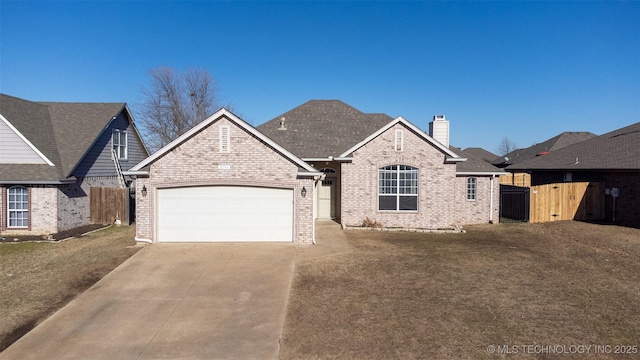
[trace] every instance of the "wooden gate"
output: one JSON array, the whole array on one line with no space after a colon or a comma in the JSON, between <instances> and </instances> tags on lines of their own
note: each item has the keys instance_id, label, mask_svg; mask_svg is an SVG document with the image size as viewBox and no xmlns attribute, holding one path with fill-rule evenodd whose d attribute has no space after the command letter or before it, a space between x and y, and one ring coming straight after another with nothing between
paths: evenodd
<instances>
[{"instance_id":1,"label":"wooden gate","mask_svg":"<svg viewBox=\"0 0 640 360\"><path fill-rule=\"evenodd\" d=\"M532 186L530 198L530 223L536 223L560 220L574 220L589 221L604 220L605 198L605 187L604 183L596 182L567 182L560 183Z\"/></svg>"},{"instance_id":2,"label":"wooden gate","mask_svg":"<svg viewBox=\"0 0 640 360\"><path fill-rule=\"evenodd\" d=\"M90 187L90 222L93 224L113 224L116 220L120 220L122 224L129 225L129 188Z\"/></svg>"}]
</instances>

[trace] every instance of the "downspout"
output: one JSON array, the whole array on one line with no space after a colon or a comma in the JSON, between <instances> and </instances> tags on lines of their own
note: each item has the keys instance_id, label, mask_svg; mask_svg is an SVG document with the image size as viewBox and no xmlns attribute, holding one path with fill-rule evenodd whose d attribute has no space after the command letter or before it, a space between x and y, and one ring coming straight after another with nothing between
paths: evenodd
<instances>
[{"instance_id":1,"label":"downspout","mask_svg":"<svg viewBox=\"0 0 640 360\"><path fill-rule=\"evenodd\" d=\"M152 242L152 240L143 238L140 238L136 236L134 239L136 242L142 242L151 244Z\"/></svg>"},{"instance_id":2,"label":"downspout","mask_svg":"<svg viewBox=\"0 0 640 360\"><path fill-rule=\"evenodd\" d=\"M322 180L325 176L325 174L320 175L322 176L315 176L314 179L313 199L312 214L313 219L312 226L312 244L316 246L316 230L317 200L317 186L318 182Z\"/></svg>"},{"instance_id":3,"label":"downspout","mask_svg":"<svg viewBox=\"0 0 640 360\"><path fill-rule=\"evenodd\" d=\"M494 184L495 174L493 174L491 175L490 186L490 209L489 224L493 224L493 216L494 196Z\"/></svg>"},{"instance_id":4,"label":"downspout","mask_svg":"<svg viewBox=\"0 0 640 360\"><path fill-rule=\"evenodd\" d=\"M316 212L317 190L317 186L319 177L314 177L313 199L312 209L312 244L316 246Z\"/></svg>"}]
</instances>

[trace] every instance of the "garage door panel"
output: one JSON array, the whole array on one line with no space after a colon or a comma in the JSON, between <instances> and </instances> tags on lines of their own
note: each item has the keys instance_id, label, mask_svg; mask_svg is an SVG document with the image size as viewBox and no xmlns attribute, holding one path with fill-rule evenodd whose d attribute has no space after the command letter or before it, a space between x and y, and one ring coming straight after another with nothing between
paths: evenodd
<instances>
[{"instance_id":1,"label":"garage door panel","mask_svg":"<svg viewBox=\"0 0 640 360\"><path fill-rule=\"evenodd\" d=\"M193 242L220 241L284 241L291 242L293 238L293 191L289 189L278 189L253 187L210 186L164 189L158 190L158 241Z\"/></svg>"}]
</instances>

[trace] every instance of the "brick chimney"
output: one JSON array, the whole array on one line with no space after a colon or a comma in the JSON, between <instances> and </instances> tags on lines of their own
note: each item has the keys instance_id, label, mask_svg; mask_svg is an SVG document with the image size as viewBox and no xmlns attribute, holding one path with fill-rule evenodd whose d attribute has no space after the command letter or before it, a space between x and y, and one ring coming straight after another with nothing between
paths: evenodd
<instances>
[{"instance_id":1,"label":"brick chimney","mask_svg":"<svg viewBox=\"0 0 640 360\"><path fill-rule=\"evenodd\" d=\"M437 141L449 149L449 121L446 120L445 115L434 115L432 122L429 123L429 135Z\"/></svg>"}]
</instances>

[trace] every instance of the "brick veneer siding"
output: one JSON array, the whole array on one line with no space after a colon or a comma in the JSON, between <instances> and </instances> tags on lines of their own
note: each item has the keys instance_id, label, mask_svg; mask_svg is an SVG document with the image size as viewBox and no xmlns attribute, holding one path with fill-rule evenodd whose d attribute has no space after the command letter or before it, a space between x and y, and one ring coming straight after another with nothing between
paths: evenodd
<instances>
[{"instance_id":1,"label":"brick veneer siding","mask_svg":"<svg viewBox=\"0 0 640 360\"><path fill-rule=\"evenodd\" d=\"M419 228L428 229L449 228L458 221L455 191L458 191L456 185L456 164L445 164L446 155L400 123L392 127L353 153L353 162L341 164L342 176L341 221L343 226L361 226L365 217L376 221L384 227ZM395 164L409 165L419 169L419 199L417 212L378 211L378 168ZM404 129L404 144L403 151L394 151L396 129Z\"/></svg>"},{"instance_id":2,"label":"brick veneer siding","mask_svg":"<svg viewBox=\"0 0 640 360\"><path fill-rule=\"evenodd\" d=\"M455 202L456 206L455 217L455 223L460 225L481 224L488 223L491 218L491 211L493 216L492 220L495 224L499 222L499 177L493 178L493 208L491 208L491 177L487 176L457 176L455 179ZM467 200L467 180L471 177L476 178L476 200Z\"/></svg>"},{"instance_id":3,"label":"brick veneer siding","mask_svg":"<svg viewBox=\"0 0 640 360\"><path fill-rule=\"evenodd\" d=\"M29 229L7 229L6 191L10 186L0 188L4 195L0 199L1 218L3 234L12 235L48 235L90 224L90 205L89 200L90 188L95 186L112 187L118 187L119 183L116 177L87 178L80 179L75 183L63 185L25 185L29 190L30 200Z\"/></svg>"},{"instance_id":4,"label":"brick veneer siding","mask_svg":"<svg viewBox=\"0 0 640 360\"><path fill-rule=\"evenodd\" d=\"M57 213L58 231L63 231L90 224L90 187L120 187L117 177L112 177L87 177L78 179L78 182L72 184L60 186L58 193L58 209Z\"/></svg>"},{"instance_id":5,"label":"brick veneer siding","mask_svg":"<svg viewBox=\"0 0 640 360\"><path fill-rule=\"evenodd\" d=\"M136 224L138 238L155 241L155 205L158 188L189 186L227 185L272 187L293 189L294 201L294 243L311 243L313 238L313 187L314 181L312 177L297 178L299 166L275 151L262 141L225 118L221 118L187 140L151 164L149 178L139 178L137 184ZM230 153L220 153L220 145L219 130L221 125L229 125L230 137ZM149 194L145 197L141 197L140 192L145 185ZM307 189L306 197L300 197L302 187ZM226 165L222 169L217 165Z\"/></svg>"},{"instance_id":6,"label":"brick veneer siding","mask_svg":"<svg viewBox=\"0 0 640 360\"><path fill-rule=\"evenodd\" d=\"M45 185L31 186L25 185L29 190L29 228L25 229L13 229L7 228L7 220L8 216L7 205L7 189L12 186L7 186L0 188L3 194L0 198L0 214L2 225L1 227L3 235L43 235L52 234L58 232L57 227L56 215L57 207L57 187L52 185Z\"/></svg>"}]
</instances>

